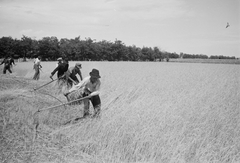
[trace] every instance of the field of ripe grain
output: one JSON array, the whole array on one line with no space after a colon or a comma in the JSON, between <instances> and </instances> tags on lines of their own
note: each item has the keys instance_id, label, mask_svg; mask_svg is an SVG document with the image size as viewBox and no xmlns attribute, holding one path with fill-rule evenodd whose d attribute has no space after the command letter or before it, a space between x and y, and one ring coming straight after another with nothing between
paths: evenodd
<instances>
[{"instance_id":1,"label":"field of ripe grain","mask_svg":"<svg viewBox=\"0 0 240 163\"><path fill-rule=\"evenodd\" d=\"M184 58L171 58L170 61L171 62L187 63L202 63L217 64L240 64L240 59L200 59L194 58L196 59Z\"/></svg>"},{"instance_id":2,"label":"field of ripe grain","mask_svg":"<svg viewBox=\"0 0 240 163\"><path fill-rule=\"evenodd\" d=\"M232 64L212 64L190 63L158 62L82 62L82 73L85 78L93 68L99 69L102 83L101 88L102 112L101 119L87 119L78 123L64 127L60 124L82 113L82 106L63 106L44 112L40 112L38 117L41 122L38 133L35 133L34 125L35 112L39 109L67 102L63 95L57 94L54 83L47 86L38 91L32 91L32 89L50 81L49 76L55 65L55 62L44 62L39 82L31 80L34 73L31 62L19 63L14 68L13 75L0 75L0 117L1 140L0 145L0 159L6 162L39 162L53 163L57 162L80 163L156 163L189 162L198 163L207 162L236 163L240 161L240 66ZM70 66L74 66L75 62L70 62Z\"/></svg>"}]
</instances>

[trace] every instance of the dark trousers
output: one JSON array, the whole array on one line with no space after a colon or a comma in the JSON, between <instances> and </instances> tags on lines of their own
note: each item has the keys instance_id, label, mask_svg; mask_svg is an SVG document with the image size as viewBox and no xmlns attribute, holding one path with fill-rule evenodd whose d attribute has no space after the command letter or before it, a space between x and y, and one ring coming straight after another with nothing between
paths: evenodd
<instances>
[{"instance_id":1,"label":"dark trousers","mask_svg":"<svg viewBox=\"0 0 240 163\"><path fill-rule=\"evenodd\" d=\"M34 80L39 80L40 76L40 69L39 68L35 68L35 73L33 77Z\"/></svg>"},{"instance_id":2,"label":"dark trousers","mask_svg":"<svg viewBox=\"0 0 240 163\"><path fill-rule=\"evenodd\" d=\"M9 72L9 73L13 73L12 72L10 68L10 66L4 66L3 73L4 74L6 74L7 69Z\"/></svg>"},{"instance_id":3,"label":"dark trousers","mask_svg":"<svg viewBox=\"0 0 240 163\"><path fill-rule=\"evenodd\" d=\"M94 96L90 97L92 98L86 99L82 102L84 102L84 116L87 115L89 115L89 104L90 102L89 102L90 100L92 104L94 108L94 115L92 116L99 116L101 108L101 101L99 95ZM84 97L88 96L88 95L84 93L83 96Z\"/></svg>"}]
</instances>

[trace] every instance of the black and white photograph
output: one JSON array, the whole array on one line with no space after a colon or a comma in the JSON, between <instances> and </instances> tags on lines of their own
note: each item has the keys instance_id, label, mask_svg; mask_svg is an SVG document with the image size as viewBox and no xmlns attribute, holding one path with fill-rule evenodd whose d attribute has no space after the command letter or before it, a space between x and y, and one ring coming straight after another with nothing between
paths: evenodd
<instances>
[{"instance_id":1,"label":"black and white photograph","mask_svg":"<svg viewBox=\"0 0 240 163\"><path fill-rule=\"evenodd\" d=\"M240 0L0 0L0 163L6 163L240 163Z\"/></svg>"}]
</instances>

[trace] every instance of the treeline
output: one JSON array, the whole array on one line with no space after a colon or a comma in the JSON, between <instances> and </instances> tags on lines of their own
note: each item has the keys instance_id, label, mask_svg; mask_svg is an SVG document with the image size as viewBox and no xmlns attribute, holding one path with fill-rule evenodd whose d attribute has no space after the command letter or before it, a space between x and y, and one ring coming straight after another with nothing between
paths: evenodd
<instances>
[{"instance_id":1,"label":"treeline","mask_svg":"<svg viewBox=\"0 0 240 163\"><path fill-rule=\"evenodd\" d=\"M211 56L208 58L212 59L237 59L233 56L231 57L227 56L219 55L220 56L216 55Z\"/></svg>"},{"instance_id":2,"label":"treeline","mask_svg":"<svg viewBox=\"0 0 240 163\"><path fill-rule=\"evenodd\" d=\"M217 55L211 55L209 58L207 55L199 54L194 54L194 55L192 54L180 53L180 58L184 58L199 59L236 59L234 56L230 57L229 56Z\"/></svg>"},{"instance_id":3,"label":"treeline","mask_svg":"<svg viewBox=\"0 0 240 163\"><path fill-rule=\"evenodd\" d=\"M79 36L73 39L66 39L66 38L58 40L58 37L45 37L40 40L36 40L26 36L24 36L20 39L14 39L11 37L2 37L0 40L0 58L2 58L9 55L15 58L33 58L37 56L41 56L43 60L54 61L59 57L65 57L69 60L79 60L83 61L88 60L97 61L101 61L105 60L110 61L148 61L161 60L165 58L177 58L180 56L175 53L170 53L161 51L158 47L150 48L152 47L145 47L141 48L134 46L126 46L121 40L116 40L112 42L104 40L97 42L90 38L85 38L85 40L81 40Z\"/></svg>"},{"instance_id":4,"label":"treeline","mask_svg":"<svg viewBox=\"0 0 240 163\"><path fill-rule=\"evenodd\" d=\"M208 56L206 55L200 54L194 55L192 54L180 53L180 58L187 58L200 59L208 59Z\"/></svg>"},{"instance_id":5,"label":"treeline","mask_svg":"<svg viewBox=\"0 0 240 163\"><path fill-rule=\"evenodd\" d=\"M3 58L7 56L11 56L14 58L33 58L37 56L41 56L42 60L55 61L59 57L64 57L69 60L73 60L90 61L88 60L97 61L160 61L164 59L169 60L169 58L203 58L207 59L209 57L206 55L193 55L181 53L180 55L173 53L162 51L157 47L136 47L135 45L131 46L126 46L122 41L118 40L112 42L104 40L98 42L90 38L80 39L80 36L73 39L69 39L63 38L59 40L57 37L45 37L39 40L34 39L23 35L21 39L14 39L11 37L4 37L0 38L0 58ZM233 57L226 57L222 56L221 58L226 59L233 59ZM214 58L217 56L211 56L210 59Z\"/></svg>"}]
</instances>

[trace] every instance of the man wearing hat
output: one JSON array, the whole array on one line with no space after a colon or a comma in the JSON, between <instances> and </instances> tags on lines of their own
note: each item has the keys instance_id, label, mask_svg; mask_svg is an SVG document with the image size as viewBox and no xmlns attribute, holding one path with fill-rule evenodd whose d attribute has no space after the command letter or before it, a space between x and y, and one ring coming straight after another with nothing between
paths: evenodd
<instances>
[{"instance_id":1,"label":"man wearing hat","mask_svg":"<svg viewBox=\"0 0 240 163\"><path fill-rule=\"evenodd\" d=\"M84 106L84 110L83 117L87 117L90 116L89 112L89 108L90 100L92 104L94 109L94 115L93 113L92 117L99 117L101 108L101 101L99 95L100 91L100 87L101 83L99 79L100 78L99 71L96 69L92 69L92 71L88 74L91 75L85 78L78 84L72 88L71 88L67 94L65 94L66 96L72 92L81 89L82 91L82 96L84 97L88 96L89 98L83 100ZM77 120L81 118L79 118L74 119Z\"/></svg>"},{"instance_id":2,"label":"man wearing hat","mask_svg":"<svg viewBox=\"0 0 240 163\"><path fill-rule=\"evenodd\" d=\"M67 80L66 79L66 72L68 71L69 65L67 58L64 58L62 63L59 64L58 67L55 68L51 73L50 77L53 81L53 77L56 72L57 72L57 76L58 80L57 85L58 89L58 93L64 92L62 91L65 89L65 85L67 84L65 84Z\"/></svg>"},{"instance_id":3,"label":"man wearing hat","mask_svg":"<svg viewBox=\"0 0 240 163\"><path fill-rule=\"evenodd\" d=\"M63 62L58 65L51 73L50 77L52 80L52 78L57 71L57 76L59 80L64 74L65 76L65 73L68 69L69 68L69 64L67 59L64 59Z\"/></svg>"},{"instance_id":4,"label":"man wearing hat","mask_svg":"<svg viewBox=\"0 0 240 163\"><path fill-rule=\"evenodd\" d=\"M80 63L76 63L74 67L70 67L66 74L68 79L68 84L72 87L74 81L77 85L79 82L79 81L76 75L78 74L81 80L83 80L82 76L81 71L80 69L82 68Z\"/></svg>"}]
</instances>

